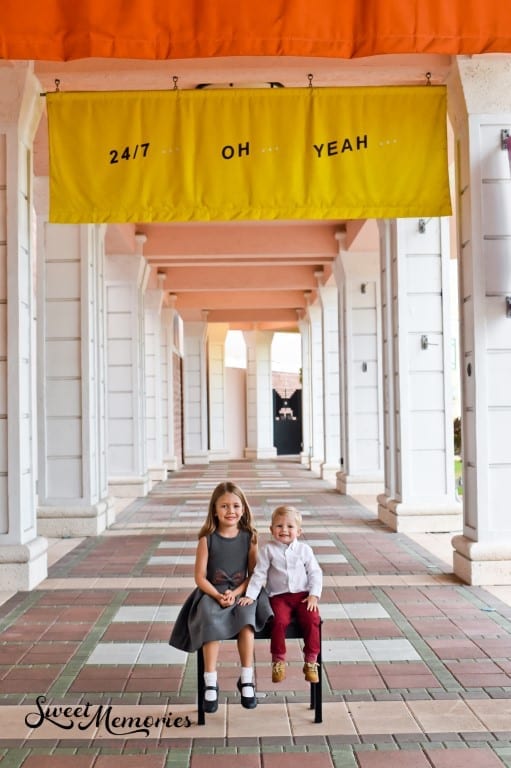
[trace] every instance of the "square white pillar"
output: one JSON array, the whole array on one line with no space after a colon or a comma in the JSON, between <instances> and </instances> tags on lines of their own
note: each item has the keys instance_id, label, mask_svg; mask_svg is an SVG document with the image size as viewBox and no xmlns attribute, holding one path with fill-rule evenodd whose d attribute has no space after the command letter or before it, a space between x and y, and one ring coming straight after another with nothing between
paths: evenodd
<instances>
[{"instance_id":1,"label":"square white pillar","mask_svg":"<svg viewBox=\"0 0 511 768\"><path fill-rule=\"evenodd\" d=\"M38 376L39 422L39 505L37 511L40 531L51 537L98 535L114 520L113 502L108 493L106 463L105 394L105 339L103 293L104 227L95 225L77 225L49 224L42 200L47 189L47 179L41 179L38 214L38 298L40 310L37 335L39 354Z\"/></svg>"},{"instance_id":2,"label":"square white pillar","mask_svg":"<svg viewBox=\"0 0 511 768\"><path fill-rule=\"evenodd\" d=\"M0 69L0 581L5 591L31 590L47 576L47 540L38 535L36 512L36 463L35 446L37 442L35 380L36 362L33 319L35 315L33 277L35 273L32 241L33 187L31 183L33 172L31 161L33 140L42 109L38 85L30 64L11 62L8 67Z\"/></svg>"},{"instance_id":3,"label":"square white pillar","mask_svg":"<svg viewBox=\"0 0 511 768\"><path fill-rule=\"evenodd\" d=\"M184 456L185 464L209 464L207 381L207 356L206 351L207 321L184 321L183 390Z\"/></svg>"},{"instance_id":4,"label":"square white pillar","mask_svg":"<svg viewBox=\"0 0 511 768\"><path fill-rule=\"evenodd\" d=\"M312 446L310 465L310 469L320 474L321 466L325 459L324 452L324 402L323 377L324 373L323 364L323 343L322 314L321 307L316 303L308 306L307 310L310 326L310 338L311 384Z\"/></svg>"},{"instance_id":5,"label":"square white pillar","mask_svg":"<svg viewBox=\"0 0 511 768\"><path fill-rule=\"evenodd\" d=\"M180 318L173 305L175 301L170 297L170 307L164 307L162 311L161 348L161 380L162 442L163 460L167 471L176 471L182 464L181 411L181 360L180 337Z\"/></svg>"},{"instance_id":6,"label":"square white pillar","mask_svg":"<svg viewBox=\"0 0 511 768\"><path fill-rule=\"evenodd\" d=\"M208 325L208 360L209 416L209 452L211 460L224 460L230 456L229 449L226 443L227 437L226 418L235 418L235 414L228 414L225 396L226 392L225 361L225 343L229 326L221 323L216 323Z\"/></svg>"},{"instance_id":7,"label":"square white pillar","mask_svg":"<svg viewBox=\"0 0 511 768\"><path fill-rule=\"evenodd\" d=\"M167 470L163 460L162 419L162 376L161 353L161 337L162 333L161 320L163 293L161 289L146 290L144 297L144 336L145 366L145 415L146 423L145 428L149 480L152 484L166 480Z\"/></svg>"},{"instance_id":8,"label":"square white pillar","mask_svg":"<svg viewBox=\"0 0 511 768\"><path fill-rule=\"evenodd\" d=\"M267 331L248 331L244 333L247 350L247 446L245 452L246 458L262 459L275 457L277 453L274 443L273 430L272 366L271 346L274 333Z\"/></svg>"},{"instance_id":9,"label":"square white pillar","mask_svg":"<svg viewBox=\"0 0 511 768\"><path fill-rule=\"evenodd\" d=\"M502 143L502 131L511 131L511 56L462 58L457 59L448 83L450 115L458 149L457 192L459 217L460 319L463 491L463 534L453 538L455 573L467 583L477 585L511 584L511 518L509 512L511 488L511 321L507 311L507 297L511 295L511 176L508 153Z\"/></svg>"},{"instance_id":10,"label":"square white pillar","mask_svg":"<svg viewBox=\"0 0 511 768\"><path fill-rule=\"evenodd\" d=\"M390 465L385 475L386 485L384 494L378 497L380 520L397 531L436 532L458 530L462 508L455 498L453 431L451 381L449 289L450 285L448 223L447 219L429 219L423 232L416 218L381 222L382 238L382 272L383 308L386 458Z\"/></svg>"},{"instance_id":11,"label":"square white pillar","mask_svg":"<svg viewBox=\"0 0 511 768\"><path fill-rule=\"evenodd\" d=\"M106 282L108 393L108 450L109 488L113 496L131 498L146 495L150 486L147 456L145 410L144 294L149 273L149 268L142 254L144 236L135 235L134 254L107 254L105 275Z\"/></svg>"},{"instance_id":12,"label":"square white pillar","mask_svg":"<svg viewBox=\"0 0 511 768\"><path fill-rule=\"evenodd\" d=\"M337 476L337 489L343 494L377 494L383 491L383 472L384 460L381 340L381 318L379 252L346 251L342 247L334 265L334 271L341 295L340 322L342 333L340 359L343 394L341 400L343 407L341 424L343 469Z\"/></svg>"}]
</instances>

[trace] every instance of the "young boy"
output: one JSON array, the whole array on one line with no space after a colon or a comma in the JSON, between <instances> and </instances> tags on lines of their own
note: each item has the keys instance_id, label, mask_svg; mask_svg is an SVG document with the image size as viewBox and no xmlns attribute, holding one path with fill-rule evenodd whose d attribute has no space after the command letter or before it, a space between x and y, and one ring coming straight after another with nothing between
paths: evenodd
<instances>
[{"instance_id":1,"label":"young boy","mask_svg":"<svg viewBox=\"0 0 511 768\"><path fill-rule=\"evenodd\" d=\"M273 511L270 529L274 538L260 550L257 562L243 597L238 600L241 605L251 604L258 596L262 588L266 587L274 614L271 631L272 682L279 683L285 679L285 667L286 651L285 632L293 617L297 619L304 636L304 664L303 671L308 682L314 683L319 681L317 661L320 648L319 631L320 620L318 605L322 589L322 572L311 547L298 539L302 531L301 526L302 520L299 511L291 506L279 506Z\"/></svg>"}]
</instances>

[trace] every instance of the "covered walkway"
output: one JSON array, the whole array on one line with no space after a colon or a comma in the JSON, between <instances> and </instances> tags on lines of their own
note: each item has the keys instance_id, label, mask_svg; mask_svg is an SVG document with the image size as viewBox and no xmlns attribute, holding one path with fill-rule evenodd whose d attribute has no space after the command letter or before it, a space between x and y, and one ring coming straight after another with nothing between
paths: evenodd
<instances>
[{"instance_id":1,"label":"covered walkway","mask_svg":"<svg viewBox=\"0 0 511 768\"><path fill-rule=\"evenodd\" d=\"M110 530L98 537L58 542L48 578L37 589L8 597L0 607L0 765L12 768L111 768L120 764L139 768L190 767L297 768L388 768L488 768L511 765L511 610L505 591L465 586L452 575L450 564L425 543L436 536L413 539L382 526L367 500L344 496L293 459L281 458L269 461L238 461L183 468L148 494L125 507ZM272 685L267 642L257 641L256 670L259 704L255 711L242 710L235 688L238 671L235 643L223 643L219 666L220 708L198 727L195 699L195 659L167 646L172 621L193 584L194 543L213 487L225 478L242 486L254 511L261 540L266 540L271 509L279 503L294 503L304 516L304 538L314 547L326 578L321 610L324 621L324 708L322 724L314 724L302 671L298 641L291 641L287 681Z\"/></svg>"}]
</instances>

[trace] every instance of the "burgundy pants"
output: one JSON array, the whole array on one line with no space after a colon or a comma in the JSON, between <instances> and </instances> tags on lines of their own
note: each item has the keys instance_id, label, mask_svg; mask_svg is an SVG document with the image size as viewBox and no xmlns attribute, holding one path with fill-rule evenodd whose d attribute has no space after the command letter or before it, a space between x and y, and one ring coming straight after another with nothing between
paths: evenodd
<instances>
[{"instance_id":1,"label":"burgundy pants","mask_svg":"<svg viewBox=\"0 0 511 768\"><path fill-rule=\"evenodd\" d=\"M309 662L316 662L320 649L320 635L319 631L320 621L319 611L307 611L307 602L301 602L308 597L308 592L284 593L270 597L270 601L274 614L274 618L272 623L270 648L273 661L284 661L286 657L286 649L285 632L292 619L296 619L302 631L304 640L304 661Z\"/></svg>"}]
</instances>

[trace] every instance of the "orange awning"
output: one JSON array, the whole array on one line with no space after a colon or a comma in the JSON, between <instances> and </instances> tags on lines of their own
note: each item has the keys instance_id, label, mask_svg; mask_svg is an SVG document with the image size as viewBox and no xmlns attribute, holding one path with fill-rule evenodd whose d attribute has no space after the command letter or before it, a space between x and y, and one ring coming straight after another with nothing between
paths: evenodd
<instances>
[{"instance_id":1,"label":"orange awning","mask_svg":"<svg viewBox=\"0 0 511 768\"><path fill-rule=\"evenodd\" d=\"M472 54L490 52L511 52L511 15L508 3L501 0L334 0L168 0L25 0L2 0L0 19L0 57L7 59L64 60L91 57L156 59L278 55L352 58L383 54L408 53Z\"/></svg>"}]
</instances>

